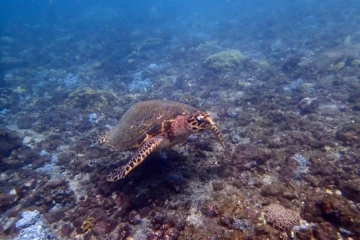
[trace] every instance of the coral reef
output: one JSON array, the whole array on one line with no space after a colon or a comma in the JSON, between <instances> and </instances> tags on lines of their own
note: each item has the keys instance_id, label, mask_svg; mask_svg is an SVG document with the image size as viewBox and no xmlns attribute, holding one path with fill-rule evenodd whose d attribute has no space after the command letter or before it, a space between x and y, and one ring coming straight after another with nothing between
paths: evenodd
<instances>
[{"instance_id":1,"label":"coral reef","mask_svg":"<svg viewBox=\"0 0 360 240\"><path fill-rule=\"evenodd\" d=\"M348 237L356 237L360 235L360 220L355 216L359 215L359 210L353 207L345 198L340 195L330 194L318 194L311 196L309 196L304 207L304 218L308 221L316 223L315 229L320 229L315 231L316 235L314 236L317 238L332 238L331 234L337 231L330 225L338 226L343 229ZM324 224L322 220L325 219L329 224L326 225L327 230L324 229Z\"/></svg>"},{"instance_id":2,"label":"coral reef","mask_svg":"<svg viewBox=\"0 0 360 240\"><path fill-rule=\"evenodd\" d=\"M116 94L110 91L100 90L96 90L89 88L82 88L70 93L65 102L67 104L72 107L76 107L84 109L88 109L90 108L96 110L100 110L105 107L114 107L117 103L117 98Z\"/></svg>"},{"instance_id":3,"label":"coral reef","mask_svg":"<svg viewBox=\"0 0 360 240\"><path fill-rule=\"evenodd\" d=\"M205 5L188 1L149 1L145 4L127 4L123 1L110 1L95 5L93 1L65 1L46 1L22 1L20 6L15 0L2 5L0 51L0 239L194 239L250 240L283 239L359 239L360 165L360 47L360 1L329 1L237 1L210 1ZM138 102L155 99L182 102L209 113L222 132L226 148L224 152L211 134L191 135L185 143L152 154L123 180L113 183L106 181L107 172L126 163L133 153L100 145L99 141L114 127L125 111Z\"/></svg>"},{"instance_id":4,"label":"coral reef","mask_svg":"<svg viewBox=\"0 0 360 240\"><path fill-rule=\"evenodd\" d=\"M232 70L236 68L241 68L241 63L245 60L245 56L240 52L235 50L230 50L232 51L223 51L212 55L203 61L202 65L203 67L211 70L220 71L228 71Z\"/></svg>"},{"instance_id":5,"label":"coral reef","mask_svg":"<svg viewBox=\"0 0 360 240\"><path fill-rule=\"evenodd\" d=\"M15 226L20 230L21 230L19 236L16 237L15 240L37 239L42 240L57 239L54 233L44 221L41 216L39 212L35 210L35 211L30 212L32 211L22 212L21 214L21 218L20 220L16 222Z\"/></svg>"},{"instance_id":6,"label":"coral reef","mask_svg":"<svg viewBox=\"0 0 360 240\"><path fill-rule=\"evenodd\" d=\"M0 62L1 68L6 69L8 69L23 65L24 62L20 59L13 57L2 57L0 60Z\"/></svg>"}]
</instances>

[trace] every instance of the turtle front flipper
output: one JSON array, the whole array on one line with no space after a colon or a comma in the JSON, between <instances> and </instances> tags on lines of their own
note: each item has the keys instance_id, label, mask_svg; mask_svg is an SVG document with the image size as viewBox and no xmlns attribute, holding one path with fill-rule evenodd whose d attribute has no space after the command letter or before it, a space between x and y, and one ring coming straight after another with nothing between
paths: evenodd
<instances>
[{"instance_id":1,"label":"turtle front flipper","mask_svg":"<svg viewBox=\"0 0 360 240\"><path fill-rule=\"evenodd\" d=\"M217 125L212 125L211 128L212 133L213 133L218 141L219 143L220 141L220 143L225 150L225 145L220 133L217 127L215 126Z\"/></svg>"},{"instance_id":2,"label":"turtle front flipper","mask_svg":"<svg viewBox=\"0 0 360 240\"><path fill-rule=\"evenodd\" d=\"M107 177L107 180L113 182L117 181L124 178L130 172L147 158L159 145L163 139L162 137L158 137L156 138L152 138L148 140L142 145L140 147L135 153L132 157L130 161L126 164L110 172Z\"/></svg>"}]
</instances>

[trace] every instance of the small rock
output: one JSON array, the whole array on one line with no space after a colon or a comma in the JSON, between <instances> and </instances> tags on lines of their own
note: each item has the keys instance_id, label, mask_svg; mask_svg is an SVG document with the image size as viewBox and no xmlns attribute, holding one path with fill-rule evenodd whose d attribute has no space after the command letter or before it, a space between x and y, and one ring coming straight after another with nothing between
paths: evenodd
<instances>
[{"instance_id":1,"label":"small rock","mask_svg":"<svg viewBox=\"0 0 360 240\"><path fill-rule=\"evenodd\" d=\"M218 181L217 182L213 182L212 185L214 191L222 191L220 190L224 189L224 184L222 182Z\"/></svg>"},{"instance_id":2,"label":"small rock","mask_svg":"<svg viewBox=\"0 0 360 240\"><path fill-rule=\"evenodd\" d=\"M285 186L279 183L272 183L268 185L265 185L261 190L261 195L266 197L273 196L282 196L285 191L286 193L286 189L287 190Z\"/></svg>"},{"instance_id":3,"label":"small rock","mask_svg":"<svg viewBox=\"0 0 360 240\"><path fill-rule=\"evenodd\" d=\"M19 128L22 129L30 129L32 127L34 120L33 118L28 115L24 115L20 117L19 117L16 123Z\"/></svg>"},{"instance_id":4,"label":"small rock","mask_svg":"<svg viewBox=\"0 0 360 240\"><path fill-rule=\"evenodd\" d=\"M159 224L162 224L165 218L165 215L160 213L156 213L152 220L152 222Z\"/></svg>"},{"instance_id":5,"label":"small rock","mask_svg":"<svg viewBox=\"0 0 360 240\"><path fill-rule=\"evenodd\" d=\"M9 209L16 204L18 200L18 196L14 194L6 193L0 193L0 213L4 212Z\"/></svg>"},{"instance_id":6,"label":"small rock","mask_svg":"<svg viewBox=\"0 0 360 240\"><path fill-rule=\"evenodd\" d=\"M355 111L360 111L360 100L358 101L354 104L353 109Z\"/></svg>"},{"instance_id":7,"label":"small rock","mask_svg":"<svg viewBox=\"0 0 360 240\"><path fill-rule=\"evenodd\" d=\"M141 222L141 218L140 214L135 211L131 211L129 214L129 222L134 225L136 225L140 223Z\"/></svg>"},{"instance_id":8,"label":"small rock","mask_svg":"<svg viewBox=\"0 0 360 240\"><path fill-rule=\"evenodd\" d=\"M307 97L303 99L299 102L299 105L298 105L302 113L306 114L308 113L312 113L316 112L316 111L319 106L319 101L315 98L311 98Z\"/></svg>"},{"instance_id":9,"label":"small rock","mask_svg":"<svg viewBox=\"0 0 360 240\"><path fill-rule=\"evenodd\" d=\"M44 215L44 217L50 225L51 224L57 222L59 222L63 217L64 219L65 213L62 209L57 209L59 210L54 210L50 211Z\"/></svg>"},{"instance_id":10,"label":"small rock","mask_svg":"<svg viewBox=\"0 0 360 240\"><path fill-rule=\"evenodd\" d=\"M16 223L16 228L20 229L25 228L36 223L39 219L40 218L40 214L39 211L35 210L36 211L26 211L21 213L21 219L17 222Z\"/></svg>"},{"instance_id":11,"label":"small rock","mask_svg":"<svg viewBox=\"0 0 360 240\"><path fill-rule=\"evenodd\" d=\"M116 221L108 219L101 219L101 220L96 222L93 227L92 230L95 235L98 236L98 239L105 239L105 236L109 236L107 235L112 231L113 231L116 226Z\"/></svg>"},{"instance_id":12,"label":"small rock","mask_svg":"<svg viewBox=\"0 0 360 240\"><path fill-rule=\"evenodd\" d=\"M13 226L15 221L16 221L17 218L13 217L9 217L9 219L8 217L5 223L3 223L2 228L3 231L7 231Z\"/></svg>"},{"instance_id":13,"label":"small rock","mask_svg":"<svg viewBox=\"0 0 360 240\"><path fill-rule=\"evenodd\" d=\"M64 224L61 228L59 233L61 237L65 237L69 238L73 230L73 228L70 224L66 223L67 224Z\"/></svg>"},{"instance_id":14,"label":"small rock","mask_svg":"<svg viewBox=\"0 0 360 240\"><path fill-rule=\"evenodd\" d=\"M341 181L340 184L340 189L343 195L347 198L355 202L360 202L360 186L358 181L356 180L351 180L349 181Z\"/></svg>"},{"instance_id":15,"label":"small rock","mask_svg":"<svg viewBox=\"0 0 360 240\"><path fill-rule=\"evenodd\" d=\"M320 106L320 112L322 116L336 116L340 114L340 110L339 110L338 106L337 106L333 104L329 105L324 105Z\"/></svg>"}]
</instances>

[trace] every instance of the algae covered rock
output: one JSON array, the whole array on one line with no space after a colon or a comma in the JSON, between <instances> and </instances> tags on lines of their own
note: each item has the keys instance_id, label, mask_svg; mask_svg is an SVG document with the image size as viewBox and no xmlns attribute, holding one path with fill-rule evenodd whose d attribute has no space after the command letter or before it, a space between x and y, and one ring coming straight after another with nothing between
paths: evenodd
<instances>
[{"instance_id":1,"label":"algae covered rock","mask_svg":"<svg viewBox=\"0 0 360 240\"><path fill-rule=\"evenodd\" d=\"M161 46L164 45L164 40L160 38L148 38L146 39L142 42L140 47L139 50L140 52L140 50L144 50L156 48Z\"/></svg>"},{"instance_id":2,"label":"algae covered rock","mask_svg":"<svg viewBox=\"0 0 360 240\"><path fill-rule=\"evenodd\" d=\"M0 64L2 67L2 68L6 69L19 66L23 64L24 62L20 59L13 57L4 57L0 59Z\"/></svg>"},{"instance_id":3,"label":"algae covered rock","mask_svg":"<svg viewBox=\"0 0 360 240\"><path fill-rule=\"evenodd\" d=\"M17 135L16 132L9 130L5 128L1 127L0 130L0 160L2 155L7 157L11 155L12 151L16 149L21 147L22 143L22 138Z\"/></svg>"},{"instance_id":4,"label":"algae covered rock","mask_svg":"<svg viewBox=\"0 0 360 240\"><path fill-rule=\"evenodd\" d=\"M94 109L100 109L107 106L116 106L118 98L116 94L110 91L100 90L96 90L86 87L77 90L71 93L70 94L65 102L67 104L73 107L78 107L84 109L90 108Z\"/></svg>"},{"instance_id":5,"label":"algae covered rock","mask_svg":"<svg viewBox=\"0 0 360 240\"><path fill-rule=\"evenodd\" d=\"M358 209L354 208L351 203L347 199L342 196L336 195L332 195L323 193L321 194L313 194L308 197L305 202L303 209L303 217L306 221L319 224L324 222L324 220L341 229L347 229L349 236L359 236L360 232L360 221L358 217L360 213ZM325 238L317 238L320 239L330 239L326 232L322 232ZM316 225L315 231L319 232L319 225Z\"/></svg>"},{"instance_id":6,"label":"algae covered rock","mask_svg":"<svg viewBox=\"0 0 360 240\"><path fill-rule=\"evenodd\" d=\"M212 55L207 58L202 64L203 67L209 69L217 71L228 71L236 68L241 67L242 63L245 59L245 57L241 52L234 50L230 50L232 51L223 51Z\"/></svg>"},{"instance_id":7,"label":"algae covered rock","mask_svg":"<svg viewBox=\"0 0 360 240\"><path fill-rule=\"evenodd\" d=\"M360 123L353 123L349 122L351 123L346 123L340 127L338 129L336 133L336 139L343 142L346 145L355 146L359 144L360 134Z\"/></svg>"},{"instance_id":8,"label":"algae covered rock","mask_svg":"<svg viewBox=\"0 0 360 240\"><path fill-rule=\"evenodd\" d=\"M10 45L14 42L13 38L12 38L8 36L1 36L0 38L0 42L5 45Z\"/></svg>"}]
</instances>

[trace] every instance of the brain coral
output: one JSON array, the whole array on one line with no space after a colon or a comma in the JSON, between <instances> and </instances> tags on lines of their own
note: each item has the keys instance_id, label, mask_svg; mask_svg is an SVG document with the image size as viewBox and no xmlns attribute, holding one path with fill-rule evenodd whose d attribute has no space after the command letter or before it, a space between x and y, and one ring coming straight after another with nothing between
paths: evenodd
<instances>
[{"instance_id":1,"label":"brain coral","mask_svg":"<svg viewBox=\"0 0 360 240\"><path fill-rule=\"evenodd\" d=\"M286 208L278 204L271 204L268 206L264 207L263 212L264 212L266 221L271 224L277 229L285 231L292 229L294 226L298 224L300 220L300 216L299 215L296 211L289 209Z\"/></svg>"},{"instance_id":2,"label":"brain coral","mask_svg":"<svg viewBox=\"0 0 360 240\"><path fill-rule=\"evenodd\" d=\"M230 50L232 51L223 51L212 55L207 58L202 64L203 67L206 68L217 71L228 71L241 66L242 61L246 58L245 57L241 52L234 50Z\"/></svg>"}]
</instances>

